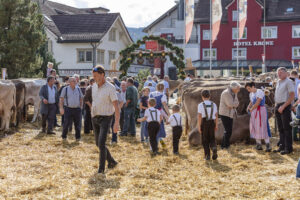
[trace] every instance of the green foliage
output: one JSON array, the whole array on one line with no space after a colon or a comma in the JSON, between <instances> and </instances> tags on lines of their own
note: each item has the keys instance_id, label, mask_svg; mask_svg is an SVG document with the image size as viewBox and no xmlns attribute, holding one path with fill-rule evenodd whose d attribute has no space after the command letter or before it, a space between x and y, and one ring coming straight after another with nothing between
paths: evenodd
<instances>
[{"instance_id":1,"label":"green foliage","mask_svg":"<svg viewBox=\"0 0 300 200\"><path fill-rule=\"evenodd\" d=\"M146 43L146 41L157 40L160 45L164 45L167 48L171 50L171 52L170 53L165 55L165 56L160 53L151 53L153 54L152 56L150 51L150 53L144 53L143 52L142 57L146 57L148 59L152 59L158 57L163 58L168 55L170 59L178 69L178 74L179 78L184 79L185 75L184 69L185 67L184 60L183 49L180 48L176 46L173 46L173 44L167 40L163 38L155 36L146 36L142 39L144 40L139 40L134 44L131 45L125 49L120 52L120 54L122 58L120 61L121 66L120 67L120 71L122 72L121 77L125 76L127 75L127 71L129 68L131 64L139 55L132 54L132 52L139 48L141 44L142 45Z\"/></svg>"},{"instance_id":2,"label":"green foliage","mask_svg":"<svg viewBox=\"0 0 300 200\"><path fill-rule=\"evenodd\" d=\"M44 42L46 38L43 32L43 19L41 14L39 14L38 5L30 0L0 0L0 68L7 68L8 76L10 78L29 77L38 76L43 59L38 51Z\"/></svg>"},{"instance_id":3,"label":"green foliage","mask_svg":"<svg viewBox=\"0 0 300 200\"><path fill-rule=\"evenodd\" d=\"M145 70L140 70L138 73L137 77L137 81L140 83L140 87L139 89L140 91L143 87L144 80L143 82L143 80L149 76L150 74L151 76L150 70L148 69L143 69Z\"/></svg>"}]
</instances>

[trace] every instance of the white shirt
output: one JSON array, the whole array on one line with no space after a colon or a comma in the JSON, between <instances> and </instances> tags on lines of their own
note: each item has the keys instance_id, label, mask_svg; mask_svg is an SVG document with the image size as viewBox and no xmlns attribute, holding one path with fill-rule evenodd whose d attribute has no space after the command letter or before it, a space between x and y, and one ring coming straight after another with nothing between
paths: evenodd
<instances>
[{"instance_id":1,"label":"white shirt","mask_svg":"<svg viewBox=\"0 0 300 200\"><path fill-rule=\"evenodd\" d=\"M143 115L147 118L147 122L156 121L160 122L160 115L161 115L159 110L156 109L152 107L151 107L147 109L146 108L145 115ZM152 112L152 117L151 115ZM153 115L153 120L152 118Z\"/></svg>"},{"instance_id":2,"label":"white shirt","mask_svg":"<svg viewBox=\"0 0 300 200\"><path fill-rule=\"evenodd\" d=\"M163 94L161 101L163 104L163 102L167 103L167 99L166 95L160 92L156 91L151 93L150 94L150 98L154 98Z\"/></svg>"},{"instance_id":3,"label":"white shirt","mask_svg":"<svg viewBox=\"0 0 300 200\"><path fill-rule=\"evenodd\" d=\"M212 103L211 101L205 100L205 101L199 104L198 107L198 113L202 115L202 118L206 118L206 115L205 110L203 104L204 102L206 106L209 105L211 105ZM212 119L216 119L217 107L215 103L213 103L213 113ZM211 107L207 107L207 111L209 118L208 116L209 120L211 118L210 114L211 116Z\"/></svg>"},{"instance_id":4,"label":"white shirt","mask_svg":"<svg viewBox=\"0 0 300 200\"><path fill-rule=\"evenodd\" d=\"M175 113L173 114L169 117L168 121L172 127L178 126L182 126L182 118L180 114L179 113Z\"/></svg>"},{"instance_id":5,"label":"white shirt","mask_svg":"<svg viewBox=\"0 0 300 200\"><path fill-rule=\"evenodd\" d=\"M258 99L257 98L263 99L265 95L263 91L261 89L257 89L256 93L251 93L249 94L250 98L250 99L252 102L254 98Z\"/></svg>"},{"instance_id":6,"label":"white shirt","mask_svg":"<svg viewBox=\"0 0 300 200\"><path fill-rule=\"evenodd\" d=\"M124 103L126 103L126 90L125 92L121 91L120 96L121 94L121 98Z\"/></svg>"},{"instance_id":7,"label":"white shirt","mask_svg":"<svg viewBox=\"0 0 300 200\"><path fill-rule=\"evenodd\" d=\"M115 111L114 107L112 103L113 102L118 100L115 87L110 83L109 82L105 82L99 89L98 84L93 84L92 89L92 100L93 98L92 107L92 113L91 111L92 117L99 115L102 116L109 116L113 115Z\"/></svg>"},{"instance_id":8,"label":"white shirt","mask_svg":"<svg viewBox=\"0 0 300 200\"><path fill-rule=\"evenodd\" d=\"M56 102L55 99L55 88L53 87L55 87L53 84L52 89L48 84L48 103L50 104L54 104Z\"/></svg>"}]
</instances>

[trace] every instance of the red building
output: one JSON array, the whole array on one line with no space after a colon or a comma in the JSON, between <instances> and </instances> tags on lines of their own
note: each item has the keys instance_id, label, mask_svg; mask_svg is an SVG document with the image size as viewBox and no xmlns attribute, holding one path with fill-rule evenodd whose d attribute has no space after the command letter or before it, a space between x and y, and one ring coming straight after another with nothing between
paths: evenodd
<instances>
[{"instance_id":1,"label":"red building","mask_svg":"<svg viewBox=\"0 0 300 200\"><path fill-rule=\"evenodd\" d=\"M257 69L261 69L262 65L262 55L264 52L264 38L265 40L265 48L266 66L268 71L274 70L278 67L293 67L293 61L295 68L300 60L300 1L296 0L265 0L266 9L264 9L264 0L248 0L248 6L247 21L243 37L239 43L239 51L238 51L240 63L239 64L240 68L248 68L250 65ZM236 38L237 34L237 10L237 0L222 0L223 12L222 22L218 36L212 47L213 69L236 69L237 65L236 59L237 53L237 42ZM201 35L200 50L200 60L192 62L199 69L209 69L210 25L210 9L209 0L200 0L196 7L195 18L195 23L200 24ZM264 10L266 11L266 25L264 28Z\"/></svg>"}]
</instances>

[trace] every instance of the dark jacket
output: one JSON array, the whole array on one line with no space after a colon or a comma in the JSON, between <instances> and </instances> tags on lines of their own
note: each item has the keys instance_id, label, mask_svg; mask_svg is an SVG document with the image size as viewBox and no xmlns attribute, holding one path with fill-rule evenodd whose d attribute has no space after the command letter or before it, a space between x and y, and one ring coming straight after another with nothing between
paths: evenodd
<instances>
[{"instance_id":1,"label":"dark jacket","mask_svg":"<svg viewBox=\"0 0 300 200\"><path fill-rule=\"evenodd\" d=\"M48 114L48 108L47 104L44 104L43 99L49 100L48 99L48 84L44 85L43 85L40 90L39 94L41 101L41 106L40 113L43 114ZM57 105L59 101L59 97L57 89L55 85L52 86L55 88L55 99Z\"/></svg>"}]
</instances>

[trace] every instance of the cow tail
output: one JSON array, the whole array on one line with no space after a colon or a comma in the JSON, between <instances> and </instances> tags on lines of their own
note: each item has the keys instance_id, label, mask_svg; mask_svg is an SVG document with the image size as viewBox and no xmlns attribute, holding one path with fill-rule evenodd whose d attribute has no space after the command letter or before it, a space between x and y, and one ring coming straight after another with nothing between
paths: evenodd
<instances>
[{"instance_id":1,"label":"cow tail","mask_svg":"<svg viewBox=\"0 0 300 200\"><path fill-rule=\"evenodd\" d=\"M14 87L13 103L13 108L12 106L13 114L13 122L16 126L17 111L16 102L16 87Z\"/></svg>"},{"instance_id":2,"label":"cow tail","mask_svg":"<svg viewBox=\"0 0 300 200\"><path fill-rule=\"evenodd\" d=\"M24 121L22 122L26 121L26 110L27 112L26 105L26 84L24 87L24 100L23 111L22 116L23 114L23 119Z\"/></svg>"}]
</instances>

